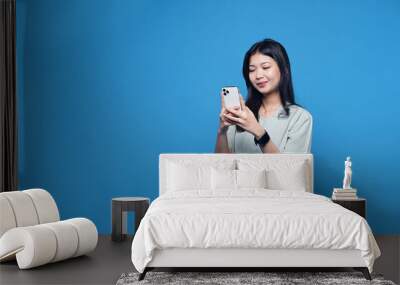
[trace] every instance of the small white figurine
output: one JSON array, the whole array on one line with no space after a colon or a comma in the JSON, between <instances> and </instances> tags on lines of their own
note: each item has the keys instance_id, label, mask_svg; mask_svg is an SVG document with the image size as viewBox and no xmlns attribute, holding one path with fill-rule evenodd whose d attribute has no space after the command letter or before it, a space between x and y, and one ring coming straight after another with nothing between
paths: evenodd
<instances>
[{"instance_id":1,"label":"small white figurine","mask_svg":"<svg viewBox=\"0 0 400 285\"><path fill-rule=\"evenodd\" d=\"M352 166L351 157L347 157L345 163L344 177L343 182L343 189L352 189L351 185L352 175Z\"/></svg>"}]
</instances>

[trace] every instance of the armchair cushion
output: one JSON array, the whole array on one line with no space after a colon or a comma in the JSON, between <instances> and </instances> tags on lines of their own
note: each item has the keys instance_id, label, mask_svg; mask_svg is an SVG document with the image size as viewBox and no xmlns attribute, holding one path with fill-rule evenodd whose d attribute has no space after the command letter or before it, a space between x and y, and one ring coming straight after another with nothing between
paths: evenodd
<instances>
[{"instance_id":1,"label":"armchair cushion","mask_svg":"<svg viewBox=\"0 0 400 285\"><path fill-rule=\"evenodd\" d=\"M0 260L10 260L15 256L20 269L26 269L39 266L45 264L83 255L95 249L98 239L98 235L96 227L90 220L83 218L76 218L68 220L32 226L14 228L6 232L0 239Z\"/></svg>"},{"instance_id":2,"label":"armchair cushion","mask_svg":"<svg viewBox=\"0 0 400 285\"><path fill-rule=\"evenodd\" d=\"M83 218L77 218L61 221L59 221L59 214L57 206L50 193L42 189L29 189L31 190L6 192L0 193L0 262L9 260L16 259L20 269L27 269L45 264L83 255L95 249L98 239L98 234L96 226L90 220Z\"/></svg>"}]
</instances>

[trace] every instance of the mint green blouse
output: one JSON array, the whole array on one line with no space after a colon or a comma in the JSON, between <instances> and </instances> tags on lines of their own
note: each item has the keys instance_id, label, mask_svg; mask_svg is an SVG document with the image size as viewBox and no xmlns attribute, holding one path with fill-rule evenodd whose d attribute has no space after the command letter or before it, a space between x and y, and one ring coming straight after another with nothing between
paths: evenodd
<instances>
[{"instance_id":1,"label":"mint green blouse","mask_svg":"<svg viewBox=\"0 0 400 285\"><path fill-rule=\"evenodd\" d=\"M312 126L312 115L305 109L295 105L292 105L288 107L290 108L289 116L286 115L282 106L271 116L267 117L260 117L259 122L267 131L272 141L279 149L281 153L310 153L311 148ZM254 136L246 131L240 133L236 131L236 126L230 126L227 131L227 136L229 148L232 153L262 153L260 147L254 143Z\"/></svg>"}]
</instances>

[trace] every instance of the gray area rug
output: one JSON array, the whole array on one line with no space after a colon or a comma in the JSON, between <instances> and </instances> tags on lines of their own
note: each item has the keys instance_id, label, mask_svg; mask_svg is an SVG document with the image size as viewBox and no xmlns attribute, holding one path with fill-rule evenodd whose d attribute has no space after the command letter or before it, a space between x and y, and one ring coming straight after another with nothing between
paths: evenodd
<instances>
[{"instance_id":1,"label":"gray area rug","mask_svg":"<svg viewBox=\"0 0 400 285\"><path fill-rule=\"evenodd\" d=\"M381 275L372 275L373 281L366 280L361 272L155 272L149 271L144 280L138 281L138 273L123 273L116 284L118 285L149 284L155 284L159 285L168 284L176 285L191 284L211 284L216 285L220 284L224 285L239 284L281 284L285 285L294 284L326 284L330 285L365 284L374 284L395 285L393 281L384 280Z\"/></svg>"}]
</instances>

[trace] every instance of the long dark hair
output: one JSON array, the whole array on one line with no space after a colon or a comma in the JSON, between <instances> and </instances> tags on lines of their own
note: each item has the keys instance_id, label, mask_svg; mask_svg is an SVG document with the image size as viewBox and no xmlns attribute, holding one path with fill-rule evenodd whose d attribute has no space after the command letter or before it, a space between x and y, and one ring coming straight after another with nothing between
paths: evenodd
<instances>
[{"instance_id":1,"label":"long dark hair","mask_svg":"<svg viewBox=\"0 0 400 285\"><path fill-rule=\"evenodd\" d=\"M243 76L246 83L248 94L246 102L246 106L253 112L258 122L259 119L259 110L262 104L263 95L251 84L249 77L249 69L250 57L256 53L260 53L269 56L275 60L280 70L281 76L278 88L280 96L280 100L286 114L289 115L289 105L297 105L295 102L289 58L285 49L279 42L271 39L265 39L252 45L245 55L243 63ZM238 131L244 131L241 127L237 126Z\"/></svg>"}]
</instances>

